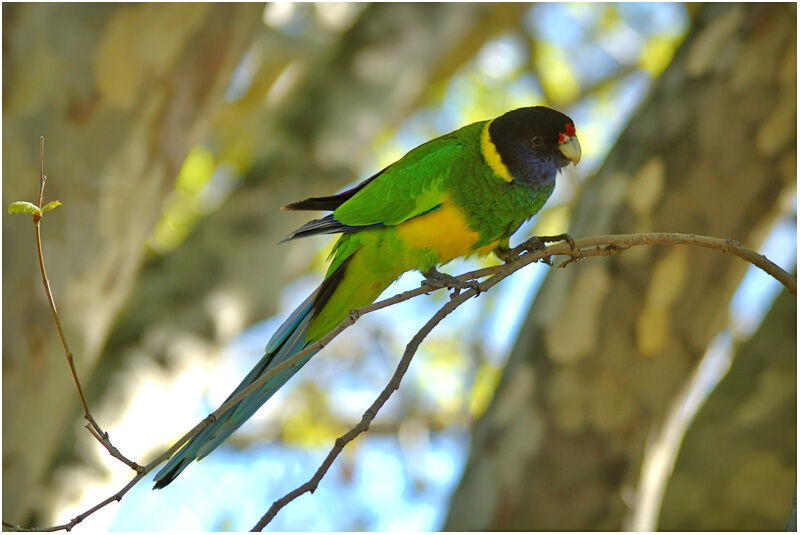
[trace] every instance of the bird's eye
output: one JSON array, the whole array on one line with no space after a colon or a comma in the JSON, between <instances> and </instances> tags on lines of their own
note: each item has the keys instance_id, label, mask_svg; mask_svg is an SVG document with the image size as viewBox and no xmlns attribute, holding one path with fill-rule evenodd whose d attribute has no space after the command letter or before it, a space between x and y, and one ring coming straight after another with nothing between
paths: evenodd
<instances>
[{"instance_id":1,"label":"bird's eye","mask_svg":"<svg viewBox=\"0 0 800 535\"><path fill-rule=\"evenodd\" d=\"M539 136L535 136L534 138L533 136L532 142L534 146L540 146L544 144L544 142L543 138Z\"/></svg>"}]
</instances>

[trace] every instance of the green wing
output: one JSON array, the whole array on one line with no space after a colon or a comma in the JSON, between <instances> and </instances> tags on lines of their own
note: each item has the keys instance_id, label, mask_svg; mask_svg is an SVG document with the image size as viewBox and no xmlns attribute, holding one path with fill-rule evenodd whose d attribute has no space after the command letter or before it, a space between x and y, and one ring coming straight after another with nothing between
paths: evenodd
<instances>
[{"instance_id":1,"label":"green wing","mask_svg":"<svg viewBox=\"0 0 800 535\"><path fill-rule=\"evenodd\" d=\"M333 219L348 227L364 227L380 225L394 225L436 209L446 197L446 182L451 173L457 173L457 168L464 163L464 159L469 151L456 136L447 135L428 142L416 148L387 168L341 205L333 213Z\"/></svg>"},{"instance_id":2,"label":"green wing","mask_svg":"<svg viewBox=\"0 0 800 535\"><path fill-rule=\"evenodd\" d=\"M485 122L473 124L423 144L409 152L399 160L351 189L329 197L310 198L284 206L285 210L330 210L334 212L322 218L310 221L293 232L284 241L313 235L337 233L349 234L366 228L397 225L407 220L437 209L445 199L451 177L467 178L470 173L470 167L476 164L472 137Z\"/></svg>"}]
</instances>

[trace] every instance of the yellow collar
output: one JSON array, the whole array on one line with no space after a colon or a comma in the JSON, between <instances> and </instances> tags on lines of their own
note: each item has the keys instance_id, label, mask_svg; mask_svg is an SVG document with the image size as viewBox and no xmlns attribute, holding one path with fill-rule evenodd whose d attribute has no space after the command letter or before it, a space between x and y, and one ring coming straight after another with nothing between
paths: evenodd
<instances>
[{"instance_id":1,"label":"yellow collar","mask_svg":"<svg viewBox=\"0 0 800 535\"><path fill-rule=\"evenodd\" d=\"M481 133L481 151L486 162L498 177L507 182L511 182L513 178L505 164L503 163L494 143L493 143L489 132L489 128L493 121L489 121L484 127Z\"/></svg>"}]
</instances>

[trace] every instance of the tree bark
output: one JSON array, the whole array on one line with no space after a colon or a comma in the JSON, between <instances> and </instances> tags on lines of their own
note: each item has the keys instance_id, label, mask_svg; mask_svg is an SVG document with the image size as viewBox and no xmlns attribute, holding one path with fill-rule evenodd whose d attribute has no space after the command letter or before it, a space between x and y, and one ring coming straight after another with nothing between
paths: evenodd
<instances>
[{"instance_id":1,"label":"tree bark","mask_svg":"<svg viewBox=\"0 0 800 535\"><path fill-rule=\"evenodd\" d=\"M738 349L729 372L711 394L687 431L664 498L659 527L663 531L780 531L788 519L796 480L797 392L796 374L797 314L796 298L782 291L756 334Z\"/></svg>"},{"instance_id":2,"label":"tree bark","mask_svg":"<svg viewBox=\"0 0 800 535\"><path fill-rule=\"evenodd\" d=\"M78 369L86 375L96 363L109 330L133 284L143 258L144 244L161 212L162 199L170 189L188 150L201 137L260 18L259 5L214 5L20 4L3 6L3 121L3 205L18 199L35 200L38 191L40 134L46 136L47 199L61 199L65 206L47 215L41 226L49 277ZM41 285L30 219L4 215L3 236L3 510L6 519L26 523L43 504L51 460L74 419L78 399Z\"/></svg>"},{"instance_id":3,"label":"tree bark","mask_svg":"<svg viewBox=\"0 0 800 535\"><path fill-rule=\"evenodd\" d=\"M490 407L475 426L470 454L462 481L454 494L445 530L620 530L626 513L625 496L632 492L649 432L663 421L666 409L713 338L725 325L729 300L747 265L725 254L684 248L650 247L609 259L593 259L549 273L535 299ZM796 188L796 34L794 6L713 4L700 7L686 41L620 137L600 171L585 187L575 206L570 231L573 236L652 231L677 231L733 238L757 249L778 213L782 197Z\"/></svg>"}]
</instances>

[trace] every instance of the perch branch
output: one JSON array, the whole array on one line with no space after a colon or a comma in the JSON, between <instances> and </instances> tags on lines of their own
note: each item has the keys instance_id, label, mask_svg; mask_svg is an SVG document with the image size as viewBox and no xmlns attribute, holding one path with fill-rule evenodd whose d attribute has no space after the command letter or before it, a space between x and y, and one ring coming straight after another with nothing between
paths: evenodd
<instances>
[{"instance_id":1,"label":"perch branch","mask_svg":"<svg viewBox=\"0 0 800 535\"><path fill-rule=\"evenodd\" d=\"M328 455L311 478L276 501L254 526L252 531L261 531L277 514L283 507L306 492L313 493L331 465L347 444L368 430L370 424L393 391L398 389L400 382L421 342L441 320L468 299L485 291L526 265L539 260L547 261L550 256L561 255L570 256L558 267L564 267L569 264L590 256L609 256L634 246L664 244L687 245L709 248L733 254L760 268L781 282L792 294L796 295L796 278L763 256L734 241L687 234L667 233L645 233L639 234L594 237L574 240L568 235L549 237L534 237L508 252L504 264L470 272L453 278L459 281L472 281L488 276L492 277L463 293L454 292L450 299L417 333L408 344L392 378L382 392L364 414L360 422L336 440ZM424 287L393 297L386 301L399 302L424 292ZM554 238L564 242L544 248L544 242L553 242ZM426 280L424 285L433 287L437 282ZM385 301L373 305L382 305Z\"/></svg>"},{"instance_id":2,"label":"perch branch","mask_svg":"<svg viewBox=\"0 0 800 535\"><path fill-rule=\"evenodd\" d=\"M544 247L544 242L553 240L534 238L507 252L504 264L476 270L453 277L454 281L478 283L473 286L467 285L454 289L449 300L411 339L390 381L354 427L337 439L327 457L309 480L273 503L253 529L262 530L285 505L306 492L313 492L339 454L348 443L367 430L382 406L397 388L420 344L439 322L467 300L484 292L523 267L539 260L548 261L553 256L565 256L569 258L559 266L564 266L591 256L610 256L635 246L665 244L698 246L733 254L760 268L781 282L792 294L796 295L796 279L766 258L734 241L687 234L665 233L600 236L567 241ZM274 375L298 362L310 353L321 349L363 315L448 286L447 280L426 280L422 286L355 310L326 336L262 376L199 423L149 464L141 469L131 481L116 493L64 524L45 528L24 528L3 522L5 529L20 531L45 531L70 530L85 518L108 504L119 500L140 480L157 466L172 456L180 447Z\"/></svg>"}]
</instances>

